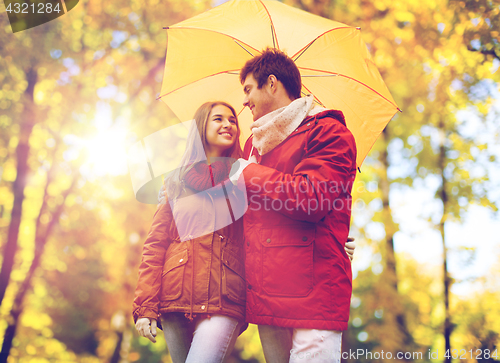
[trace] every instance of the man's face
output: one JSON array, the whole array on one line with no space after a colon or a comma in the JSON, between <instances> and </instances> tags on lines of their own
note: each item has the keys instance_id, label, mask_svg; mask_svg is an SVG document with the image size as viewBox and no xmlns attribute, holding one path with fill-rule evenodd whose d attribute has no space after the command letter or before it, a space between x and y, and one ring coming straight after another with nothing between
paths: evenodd
<instances>
[{"instance_id":1,"label":"man's face","mask_svg":"<svg viewBox=\"0 0 500 363\"><path fill-rule=\"evenodd\" d=\"M246 78L243 84L243 88L245 95L243 105L249 107L252 113L254 121L267 114L272 111L273 111L272 106L272 95L269 91L269 81L265 83L261 89L258 88L258 84L251 72Z\"/></svg>"}]
</instances>

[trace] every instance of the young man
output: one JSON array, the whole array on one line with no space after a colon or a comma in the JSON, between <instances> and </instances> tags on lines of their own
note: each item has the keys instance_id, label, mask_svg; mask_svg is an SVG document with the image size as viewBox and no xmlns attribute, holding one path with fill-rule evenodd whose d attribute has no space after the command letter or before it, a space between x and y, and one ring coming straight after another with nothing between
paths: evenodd
<instances>
[{"instance_id":1,"label":"young man","mask_svg":"<svg viewBox=\"0 0 500 363\"><path fill-rule=\"evenodd\" d=\"M249 206L244 218L246 260L245 264L247 289L246 320L250 323L258 324L265 357L268 363L303 362L340 362L341 332L347 329L352 285L350 261L343 248L348 236L351 210L351 191L356 171L356 145L340 111L328 110L314 105L312 96L301 97L301 80L299 71L292 59L278 49L266 49L262 54L248 61L241 71L240 78L245 94L244 105L249 107L253 115L252 134L244 148L245 158L253 161L240 160L240 167L233 178L240 176L239 182L244 182L248 192Z\"/></svg>"}]
</instances>

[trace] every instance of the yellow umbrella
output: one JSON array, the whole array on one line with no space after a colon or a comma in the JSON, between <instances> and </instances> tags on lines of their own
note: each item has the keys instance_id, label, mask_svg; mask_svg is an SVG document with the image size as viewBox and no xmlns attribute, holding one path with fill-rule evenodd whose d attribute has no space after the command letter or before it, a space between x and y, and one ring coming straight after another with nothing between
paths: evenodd
<instances>
[{"instance_id":1,"label":"yellow umbrella","mask_svg":"<svg viewBox=\"0 0 500 363\"><path fill-rule=\"evenodd\" d=\"M300 71L302 79L302 90L304 94L312 93L318 103L329 109L338 109L344 113L347 125L355 138L357 146L357 163L359 167L379 135L396 112L398 108L380 75L360 35L359 29L306 12L273 0L232 0L199 15L167 28L168 42L165 70L160 97L182 121L191 119L199 106L206 101L223 100L234 106L238 111L244 140L250 135L251 114L248 108L242 110L243 93L239 78L239 71L246 61L258 54L266 47L274 47L286 52L294 60Z\"/></svg>"}]
</instances>

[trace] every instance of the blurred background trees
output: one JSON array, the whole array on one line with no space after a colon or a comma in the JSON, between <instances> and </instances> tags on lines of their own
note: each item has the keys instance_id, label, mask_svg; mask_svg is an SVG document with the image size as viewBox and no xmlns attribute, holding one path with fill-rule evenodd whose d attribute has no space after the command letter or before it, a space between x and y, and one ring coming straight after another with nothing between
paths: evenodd
<instances>
[{"instance_id":1,"label":"blurred background trees","mask_svg":"<svg viewBox=\"0 0 500 363\"><path fill-rule=\"evenodd\" d=\"M204 11L219 3L200 0L141 0L104 2L88 0L58 20L12 35L6 13L0 14L0 251L0 339L2 347L1 361L135 362L170 362L163 339L154 344L137 336L131 319L131 308L141 250L155 207L135 201L126 164L126 148L141 138L178 121L165 104L155 100L160 89L167 38L162 28ZM500 272L496 266L481 275L475 274L479 245L488 244L493 259L498 262L499 234L488 236L489 241L457 238L455 230L469 221L478 208L496 212L500 201L498 165L499 150L500 4L497 0L402 1L376 0L290 0L285 3L362 29L362 35L402 113L394 117L365 161L354 186L352 232L358 244L353 268L355 272L350 327L344 335L344 351L362 349L374 352L421 352L427 362L429 349L441 351L438 361L443 361L444 349L498 349ZM264 362L254 325L238 339L233 362ZM406 246L418 244L423 251L438 244L439 261L415 258ZM361 358L355 361L368 362L376 359Z\"/></svg>"}]
</instances>

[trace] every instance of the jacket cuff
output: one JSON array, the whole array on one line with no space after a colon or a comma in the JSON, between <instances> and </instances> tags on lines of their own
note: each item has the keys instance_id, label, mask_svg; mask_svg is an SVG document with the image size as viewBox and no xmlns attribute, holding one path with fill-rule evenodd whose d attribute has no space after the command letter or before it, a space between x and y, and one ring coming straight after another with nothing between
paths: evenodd
<instances>
[{"instance_id":1,"label":"jacket cuff","mask_svg":"<svg viewBox=\"0 0 500 363\"><path fill-rule=\"evenodd\" d=\"M159 319L159 315L157 309L156 309L149 307L140 307L133 313L134 321L135 324L139 318L145 318L154 319L158 321Z\"/></svg>"}]
</instances>

